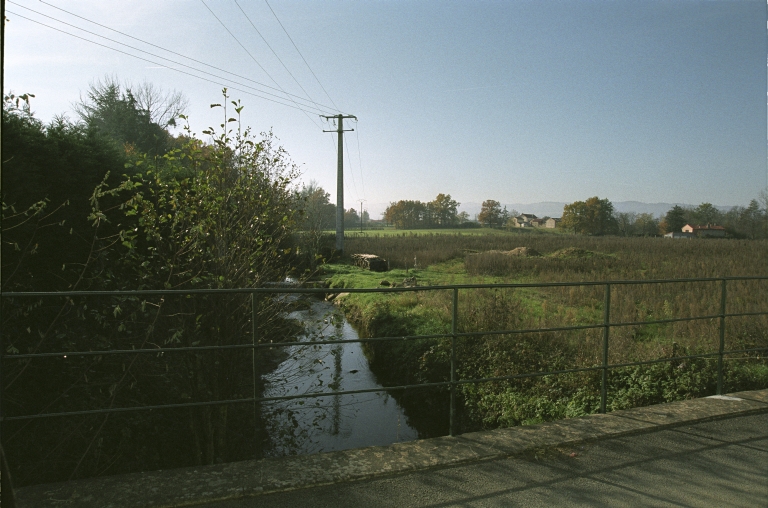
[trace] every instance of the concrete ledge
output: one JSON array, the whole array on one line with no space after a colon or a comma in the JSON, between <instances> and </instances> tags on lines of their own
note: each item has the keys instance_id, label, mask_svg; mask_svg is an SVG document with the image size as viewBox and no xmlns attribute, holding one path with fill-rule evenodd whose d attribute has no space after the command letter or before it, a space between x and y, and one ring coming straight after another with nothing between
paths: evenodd
<instances>
[{"instance_id":1,"label":"concrete ledge","mask_svg":"<svg viewBox=\"0 0 768 508\"><path fill-rule=\"evenodd\" d=\"M213 501L259 495L266 492L289 490L439 467L445 467L467 462L496 459L538 450L679 426L702 421L768 412L768 389L670 403L558 421L538 425L469 433L456 437L443 437L390 445L303 456L248 461L210 466L131 474L25 487L17 490L17 503L20 508L77 506L87 508L122 508L131 507L164 508L190 506Z\"/></svg>"}]
</instances>

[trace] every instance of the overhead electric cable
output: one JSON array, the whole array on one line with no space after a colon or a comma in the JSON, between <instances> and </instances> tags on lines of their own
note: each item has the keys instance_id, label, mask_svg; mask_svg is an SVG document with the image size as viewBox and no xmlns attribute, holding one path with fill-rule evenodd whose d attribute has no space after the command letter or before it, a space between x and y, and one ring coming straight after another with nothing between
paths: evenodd
<instances>
[{"instance_id":1,"label":"overhead electric cable","mask_svg":"<svg viewBox=\"0 0 768 508\"><path fill-rule=\"evenodd\" d=\"M197 63L256 84L269 89L282 92L287 95L291 95L302 100L306 100L298 95L291 94L280 89L260 82L247 77L199 60L136 37L108 26L49 3L43 0L39 0L40 2L65 13L121 35ZM78 29L145 53L161 58L165 59L174 63L180 65L214 76L216 75L166 58L126 44L89 31L17 3L10 0L6 0L10 3L31 11L37 14ZM329 106L319 104L312 100L310 100L314 105L323 107L316 109L335 110ZM270 94L267 92L258 90L262 93ZM220 76L216 76L222 79L227 79ZM339 109L334 111L342 112ZM279 95L269 94L279 97Z\"/></svg>"},{"instance_id":2,"label":"overhead electric cable","mask_svg":"<svg viewBox=\"0 0 768 508\"><path fill-rule=\"evenodd\" d=\"M346 150L347 154L347 160L350 161L349 170L350 175L352 179L353 187L355 192L355 196L357 197L356 201L358 201L360 197L360 195L357 190L356 184L354 176L354 172L351 166L351 157L349 151L348 143L345 138L344 142L344 146Z\"/></svg>"},{"instance_id":3,"label":"overhead electric cable","mask_svg":"<svg viewBox=\"0 0 768 508\"><path fill-rule=\"evenodd\" d=\"M215 84L239 91L248 95L289 107L307 113L315 113L301 108L298 105L286 103L231 86L230 84L212 80L195 74L168 66L159 62L142 57L80 36L52 26L14 12L6 10L7 13L62 33L73 37L132 57L146 62L161 66L168 69ZM263 94L268 92L259 91ZM199 70L195 69L199 72L204 72ZM166 58L158 57L167 60Z\"/></svg>"},{"instance_id":4,"label":"overhead electric cable","mask_svg":"<svg viewBox=\"0 0 768 508\"><path fill-rule=\"evenodd\" d=\"M360 146L359 137L359 121L356 120L356 125L355 123L356 128L355 130L356 134L358 151L359 163L360 174L361 180L361 185L363 194L363 198L367 200L364 184L363 175Z\"/></svg>"},{"instance_id":5,"label":"overhead electric cable","mask_svg":"<svg viewBox=\"0 0 768 508\"><path fill-rule=\"evenodd\" d=\"M284 94L285 91L251 53L239 40L233 33L205 2L205 0L200 0L201 2L206 8L222 26L243 49L249 56L276 85ZM322 126L317 123L307 112L304 113L313 124L322 129ZM288 97L294 104L295 102L292 97Z\"/></svg>"},{"instance_id":6,"label":"overhead electric cable","mask_svg":"<svg viewBox=\"0 0 768 508\"><path fill-rule=\"evenodd\" d=\"M220 79L229 79L213 73L170 59L124 43L77 26L20 5L14 4L34 13L92 35L126 47L152 56L192 70L198 72ZM260 93L283 99L283 96L268 92L236 81L231 81L236 84L256 91ZM72 36L77 37L76 35L70 33L50 26L35 20L23 16L18 14L14 14L23 18ZM301 104L303 107L316 109L323 112L323 108L306 104ZM96 44L100 44L85 38L80 37L83 40ZM179 71L166 66L157 62L150 63L156 63L170 69ZM300 100L306 102L306 99L296 96ZM108 46L101 45L110 49L115 49ZM275 89L259 83L262 86L266 86L271 89ZM243 78L247 80L248 78ZM253 80L248 80L254 82Z\"/></svg>"},{"instance_id":7,"label":"overhead electric cable","mask_svg":"<svg viewBox=\"0 0 768 508\"><path fill-rule=\"evenodd\" d=\"M238 1L235 0L235 3L240 10L253 28L270 50L273 54L278 60L294 81L304 93L310 102L318 106L301 84L291 72L285 64L272 47L261 33L257 28L250 18L240 5Z\"/></svg>"},{"instance_id":8,"label":"overhead electric cable","mask_svg":"<svg viewBox=\"0 0 768 508\"><path fill-rule=\"evenodd\" d=\"M306 65L320 86L323 91L334 106L339 111L340 111L338 107L328 93L302 54L286 29L283 25L267 0L265 2L269 8L275 18L280 25L283 30Z\"/></svg>"}]
</instances>

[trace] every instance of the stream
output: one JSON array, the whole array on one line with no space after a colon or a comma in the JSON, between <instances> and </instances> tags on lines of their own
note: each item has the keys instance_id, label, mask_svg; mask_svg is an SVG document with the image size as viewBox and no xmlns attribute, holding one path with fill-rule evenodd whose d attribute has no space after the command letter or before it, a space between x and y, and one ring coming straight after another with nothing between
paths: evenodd
<instances>
[{"instance_id":1,"label":"stream","mask_svg":"<svg viewBox=\"0 0 768 508\"><path fill-rule=\"evenodd\" d=\"M263 403L262 411L271 443L268 455L277 456L323 452L378 445L384 445L417 439L419 433L408 425L402 408L386 391L359 394L337 395ZM314 340L354 340L359 338L357 332L347 321L340 310L330 303L306 298L305 309L292 312L287 317L302 322L306 331L296 339L307 344L288 348L288 358L273 371L263 376L265 383L264 396L268 397L377 388L381 386L370 369L360 343L313 345Z\"/></svg>"}]
</instances>

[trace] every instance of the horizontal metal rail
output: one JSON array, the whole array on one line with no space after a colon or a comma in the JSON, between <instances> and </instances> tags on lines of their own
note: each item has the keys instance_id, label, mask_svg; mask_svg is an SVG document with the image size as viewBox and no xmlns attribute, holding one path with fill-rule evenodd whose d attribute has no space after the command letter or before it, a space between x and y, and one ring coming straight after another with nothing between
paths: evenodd
<instances>
[{"instance_id":1,"label":"horizontal metal rail","mask_svg":"<svg viewBox=\"0 0 768 508\"><path fill-rule=\"evenodd\" d=\"M454 334L448 332L441 334L416 335L330 340L294 341L287 341L252 344L244 344L209 346L165 347L137 349L81 351L68 351L41 353L23 354L5 353L2 358L10 360L15 360L35 358L55 358L85 356L120 355L133 354L156 354L170 352L188 352L218 350L257 349L294 346L319 345L329 345L351 343L366 343L386 341L396 341L449 338ZM574 325L575 326L499 330L468 332L456 332L455 337L479 337L489 335L504 335L542 333L594 329L603 329L606 324ZM609 327L639 326L721 318L720 314L702 316L643 321L608 323ZM737 313L725 314L725 317L736 317L762 315L768 315L767 311L765 312Z\"/></svg>"},{"instance_id":2,"label":"horizontal metal rail","mask_svg":"<svg viewBox=\"0 0 768 508\"><path fill-rule=\"evenodd\" d=\"M351 293L390 293L432 290L475 289L500 289L562 287L619 285L635 285L703 282L715 282L745 280L768 280L768 276L733 276L731 277L666 279L630 280L557 282L541 283L460 284L401 287L353 288L315 288L281 287L202 289L132 290L99 291L5 292L0 295L3 298L51 297L55 296L66 297L101 296L161 296L165 295L224 294L276 293L283 294L328 294Z\"/></svg>"},{"instance_id":3,"label":"horizontal metal rail","mask_svg":"<svg viewBox=\"0 0 768 508\"><path fill-rule=\"evenodd\" d=\"M252 298L258 294L329 294L352 293L393 293L449 290L453 292L453 324L450 332L439 334L330 340L271 342L260 343L256 341L256 320L255 307L252 303L253 343L212 346L164 347L135 349L9 354L0 349L0 360L23 360L111 355L150 354L228 350L253 350L277 347L335 345L355 342L364 343L411 340L430 340L451 338L451 373L449 381L391 386L370 389L326 392L316 392L270 397L253 397L236 399L100 409L14 416L0 416L0 422L113 413L245 403L263 403L299 399L441 387L449 387L451 394L451 435L454 435L454 394L459 385L491 382L593 371L601 371L601 412L606 410L607 372L614 369L694 359L718 359L718 394L722 393L722 367L727 355L768 352L768 346L735 350L724 350L725 318L768 315L768 311L726 313L726 281L768 280L766 276L735 277L646 280L620 280L604 282L587 281L579 282L441 285L387 288L312 288L278 287L230 289L106 291L32 292L1 293L2 299L27 298L118 296L122 297L250 294ZM458 332L456 326L458 291L476 289L504 289L570 287L602 286L605 292L604 319L602 323L544 328ZM504 376L470 379L457 379L455 372L455 339L487 336L547 333L591 329L603 329L603 361L599 365L554 371L521 373ZM612 286L703 282L720 283L722 293L719 314L627 322L610 322L610 295ZM609 332L614 327L640 326L712 319L720 319L720 349L716 352L613 364L608 361ZM254 388L256 383L254 366Z\"/></svg>"}]
</instances>

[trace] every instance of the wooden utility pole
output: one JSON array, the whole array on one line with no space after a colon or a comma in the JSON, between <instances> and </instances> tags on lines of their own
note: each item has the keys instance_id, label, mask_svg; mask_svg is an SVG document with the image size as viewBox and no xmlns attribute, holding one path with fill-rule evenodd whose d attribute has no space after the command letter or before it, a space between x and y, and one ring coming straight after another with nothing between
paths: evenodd
<instances>
[{"instance_id":1,"label":"wooden utility pole","mask_svg":"<svg viewBox=\"0 0 768 508\"><path fill-rule=\"evenodd\" d=\"M346 132L343 128L343 118L352 118L357 119L354 115L340 115L329 116L321 115L321 117L328 119L332 118L338 120L337 131L325 130L322 132L335 132L338 134L337 167L337 192L336 225L336 249L339 253L343 252L344 246L344 220L343 179L343 132ZM355 129L350 129L346 131L352 131Z\"/></svg>"}]
</instances>

